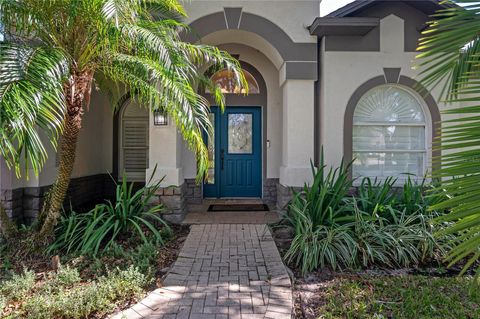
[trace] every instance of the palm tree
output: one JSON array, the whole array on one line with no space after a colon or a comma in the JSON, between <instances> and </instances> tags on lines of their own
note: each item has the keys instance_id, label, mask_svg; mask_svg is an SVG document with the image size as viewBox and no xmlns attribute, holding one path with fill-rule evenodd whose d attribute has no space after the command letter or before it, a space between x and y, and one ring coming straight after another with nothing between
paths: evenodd
<instances>
[{"instance_id":1,"label":"palm tree","mask_svg":"<svg viewBox=\"0 0 480 319\"><path fill-rule=\"evenodd\" d=\"M51 143L56 147L58 142L59 162L58 175L49 193L43 210L39 217L39 236L44 239L50 236L57 221L70 181L76 153L76 146L84 112L88 108L93 85L113 93L118 92L119 83L131 93L133 98L153 109L162 108L172 117L187 143L197 156L200 179L206 171L208 155L202 137L202 130L210 132L212 128L208 118L209 103L197 93L195 87L200 84L211 85L201 71L207 66L225 67L233 71L239 84L246 86L238 61L214 47L184 43L179 39L179 31L184 28L178 19L186 15L181 5L175 0L0 0L1 23L6 37L0 44L0 153L19 176L24 168L39 172L48 156L40 136L40 131L46 132ZM223 96L213 87L218 104L223 105ZM105 83L115 83L109 86Z\"/></svg>"},{"instance_id":2,"label":"palm tree","mask_svg":"<svg viewBox=\"0 0 480 319\"><path fill-rule=\"evenodd\" d=\"M468 269L480 256L480 5L477 0L444 1L450 8L439 11L434 15L435 20L430 23L419 46L418 65L422 70L423 83L427 86L443 88L441 97L448 103L460 103L448 108L444 113L453 119L443 121L439 144L442 151L441 168L433 176L442 181L441 187L448 195L448 199L431 209L449 209L449 214L439 220L452 223L443 233L458 235L457 239L447 258L452 264L468 258L464 271ZM463 5L457 7L456 2Z\"/></svg>"}]
</instances>

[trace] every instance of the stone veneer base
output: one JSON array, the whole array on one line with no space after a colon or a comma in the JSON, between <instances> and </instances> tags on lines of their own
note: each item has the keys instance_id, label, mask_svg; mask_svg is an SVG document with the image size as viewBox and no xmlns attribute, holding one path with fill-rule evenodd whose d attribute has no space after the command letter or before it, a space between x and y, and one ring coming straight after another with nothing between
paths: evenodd
<instances>
[{"instance_id":1,"label":"stone veneer base","mask_svg":"<svg viewBox=\"0 0 480 319\"><path fill-rule=\"evenodd\" d=\"M293 191L299 191L303 188L299 187L292 187L283 185L279 183L278 185L277 192L277 208L280 212L286 210L286 207L290 200L292 199L293 195Z\"/></svg>"},{"instance_id":2,"label":"stone veneer base","mask_svg":"<svg viewBox=\"0 0 480 319\"><path fill-rule=\"evenodd\" d=\"M111 199L114 193L115 186L111 178L108 174L100 174L71 179L70 186L63 207L71 207L74 209L87 209L98 203L102 202L106 199ZM0 194L0 200L3 204L9 216L18 223L29 225L37 218L42 208L46 192L52 187L50 186L20 188L11 190L3 190Z\"/></svg>"},{"instance_id":3,"label":"stone veneer base","mask_svg":"<svg viewBox=\"0 0 480 319\"><path fill-rule=\"evenodd\" d=\"M115 191L115 186L111 178L107 173L72 179L70 187L64 204L66 208L71 205L74 209L85 209L90 208L94 205L102 202L106 199L112 199ZM198 185L194 179L185 179L185 183L180 186L172 186L159 189L151 204L153 205L164 204L167 211L163 214L163 218L168 222L178 224L184 220L187 212L186 204L201 204L203 200L202 185ZM44 197L50 186L36 187L22 188L11 190L5 190L0 195L0 199L3 203L9 216L18 223L31 224L38 216L43 204ZM281 211L292 197L292 192L291 188L280 184L278 178L264 179L263 186L263 196L262 201L273 209L277 209Z\"/></svg>"},{"instance_id":4,"label":"stone veneer base","mask_svg":"<svg viewBox=\"0 0 480 319\"><path fill-rule=\"evenodd\" d=\"M156 197L153 201L152 204L156 205L162 203L165 207L165 211L162 215L162 218L171 223L178 224L182 222L185 217L186 213L186 200L185 196L186 182L180 186L172 186L159 189L156 193Z\"/></svg>"}]
</instances>

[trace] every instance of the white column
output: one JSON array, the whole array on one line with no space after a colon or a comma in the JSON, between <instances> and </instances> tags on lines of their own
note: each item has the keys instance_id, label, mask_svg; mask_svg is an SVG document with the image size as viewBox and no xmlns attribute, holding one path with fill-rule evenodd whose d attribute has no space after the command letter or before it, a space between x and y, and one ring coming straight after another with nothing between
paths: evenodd
<instances>
[{"instance_id":1,"label":"white column","mask_svg":"<svg viewBox=\"0 0 480 319\"><path fill-rule=\"evenodd\" d=\"M168 126L155 126L153 123L153 113L150 111L149 128L149 166L146 172L146 176L147 182L156 166L157 167L153 181L157 181L165 177L161 185L162 187L175 186L181 186L184 182L183 174L181 165L182 143L182 138L176 128L175 124L169 117Z\"/></svg>"},{"instance_id":2,"label":"white column","mask_svg":"<svg viewBox=\"0 0 480 319\"><path fill-rule=\"evenodd\" d=\"M314 157L314 81L310 80L286 80L283 85L283 123L282 138L283 142L282 159L282 165L280 169L280 184L294 187L303 186L303 183L312 181L310 162Z\"/></svg>"}]
</instances>

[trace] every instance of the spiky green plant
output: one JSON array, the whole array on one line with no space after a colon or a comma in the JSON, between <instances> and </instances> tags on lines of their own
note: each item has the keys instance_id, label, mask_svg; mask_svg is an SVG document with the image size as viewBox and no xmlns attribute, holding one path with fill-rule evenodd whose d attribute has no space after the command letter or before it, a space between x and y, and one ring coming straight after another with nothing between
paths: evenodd
<instances>
[{"instance_id":1,"label":"spiky green plant","mask_svg":"<svg viewBox=\"0 0 480 319\"><path fill-rule=\"evenodd\" d=\"M184 27L177 19L186 15L178 0L0 0L0 22L6 39L0 43L0 153L6 160L7 164L20 174L22 165L38 173L47 159L47 153L39 132L44 131L55 147L60 135L58 176L50 192L45 206L40 216L40 237L44 239L50 236L60 214L62 204L69 185L76 154L76 146L84 112L89 106L92 87L100 86L106 90L106 83L122 84L112 86L126 88L134 98L146 107L165 110L173 119L191 149L195 152L198 162L198 179L202 178L208 167L208 154L202 138L202 131L210 132L212 128L208 118L209 110L208 101L196 92L197 85L212 85L202 72L207 66L226 67L232 71L239 86L247 86L238 62L226 53L210 46L189 44L180 40L179 33ZM217 103L223 107L223 98L219 90L212 87Z\"/></svg>"},{"instance_id":2,"label":"spiky green plant","mask_svg":"<svg viewBox=\"0 0 480 319\"><path fill-rule=\"evenodd\" d=\"M448 238L444 236L434 237L434 232L440 226L432 226L431 221L441 213L426 211L429 203L436 201L444 192L426 192L432 187L423 180L419 182L409 178L400 190L394 177L389 177L384 180L363 179L360 185L356 196L350 196L349 192L352 182L349 176L350 165L342 163L339 167L327 169L322 154L319 169L312 168L313 183L304 187L301 192L294 192L294 196L288 206L284 221L293 228L294 238L285 255L286 261L296 266L304 274L316 269L328 266L334 269L351 269L374 266L395 267L404 267L415 266L430 260L438 260L438 256L443 256L445 244Z\"/></svg>"},{"instance_id":3,"label":"spiky green plant","mask_svg":"<svg viewBox=\"0 0 480 319\"><path fill-rule=\"evenodd\" d=\"M157 242L162 243L163 237L157 225L162 226L168 234L171 230L161 217L164 205L155 205L151 207L150 203L160 187L161 180L135 191L134 190L134 183L127 183L125 175L121 183L117 184L115 202L109 200L103 204L99 204L88 213L79 213L71 212L62 217L56 231L56 239L48 248L48 252L63 250L68 253L72 252L86 254L97 255L100 249L104 251L114 244L123 236L137 235L146 245L151 241L144 232L149 232Z\"/></svg>"},{"instance_id":4,"label":"spiky green plant","mask_svg":"<svg viewBox=\"0 0 480 319\"><path fill-rule=\"evenodd\" d=\"M323 149L318 169L311 163L313 182L310 184L305 184L302 191L293 191L293 197L287 207L287 220L290 220L292 224L295 224L296 212L301 211L308 215L314 227L321 225L328 225L347 220L344 213L345 209L345 199L352 185L352 181L349 176L351 163L346 164L342 161L340 166L334 169L328 168L324 161Z\"/></svg>"},{"instance_id":5,"label":"spiky green plant","mask_svg":"<svg viewBox=\"0 0 480 319\"><path fill-rule=\"evenodd\" d=\"M308 207L292 206L291 219L295 228L295 235L291 244L284 257L287 262L295 264L301 271L303 275L313 270L328 266L334 269L342 269L354 267L355 262L357 247L356 243L348 226L335 224L327 225L315 224L309 212L307 212Z\"/></svg>"},{"instance_id":6,"label":"spiky green plant","mask_svg":"<svg viewBox=\"0 0 480 319\"><path fill-rule=\"evenodd\" d=\"M362 180L358 188L358 194L355 199L356 203L361 210L365 212L382 212L390 206L394 206L397 201L397 193L395 190L394 186L398 179L393 177L388 177L384 179L373 179L369 177L362 178Z\"/></svg>"},{"instance_id":7,"label":"spiky green plant","mask_svg":"<svg viewBox=\"0 0 480 319\"><path fill-rule=\"evenodd\" d=\"M452 118L443 121L440 142L442 152L440 169L433 174L442 182L441 186L450 196L443 201L431 207L435 210L450 210L449 214L443 216L438 220L454 223L441 234L454 234L459 236L448 256L448 260L453 264L468 258L464 271L480 258L480 171L479 166L480 148L480 4L477 0L459 0L455 1L443 1L451 7L440 11L434 15L420 42L417 64L422 71L423 82L426 87L443 87L441 98L452 105L443 113Z\"/></svg>"}]
</instances>

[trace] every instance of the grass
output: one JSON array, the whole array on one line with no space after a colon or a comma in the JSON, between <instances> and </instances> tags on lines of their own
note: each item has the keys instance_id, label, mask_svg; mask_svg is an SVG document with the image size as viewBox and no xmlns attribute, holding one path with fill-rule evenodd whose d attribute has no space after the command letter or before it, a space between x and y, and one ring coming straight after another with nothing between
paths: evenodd
<instances>
[{"instance_id":1,"label":"grass","mask_svg":"<svg viewBox=\"0 0 480 319\"><path fill-rule=\"evenodd\" d=\"M320 293L323 300L315 312L321 319L348 318L356 319L365 318L414 318L418 319L429 318L459 319L464 318L480 318L480 291L473 289L471 284L473 279L464 277L430 277L410 275L406 276L347 276L336 278Z\"/></svg>"}]
</instances>

